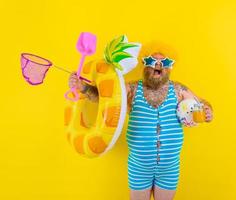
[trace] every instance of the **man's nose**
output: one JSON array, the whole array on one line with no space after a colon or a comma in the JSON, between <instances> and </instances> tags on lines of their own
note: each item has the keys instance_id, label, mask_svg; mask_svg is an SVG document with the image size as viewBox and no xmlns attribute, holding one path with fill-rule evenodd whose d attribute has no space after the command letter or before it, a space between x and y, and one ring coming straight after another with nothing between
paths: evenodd
<instances>
[{"instance_id":1,"label":"man's nose","mask_svg":"<svg viewBox=\"0 0 236 200\"><path fill-rule=\"evenodd\" d=\"M162 69L162 64L159 62L155 64L155 69L159 69L157 70Z\"/></svg>"}]
</instances>

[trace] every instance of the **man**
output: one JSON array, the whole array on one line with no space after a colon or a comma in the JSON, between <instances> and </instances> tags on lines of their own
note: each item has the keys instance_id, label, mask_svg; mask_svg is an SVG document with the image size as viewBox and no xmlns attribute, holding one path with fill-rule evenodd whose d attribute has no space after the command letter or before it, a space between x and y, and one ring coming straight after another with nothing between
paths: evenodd
<instances>
[{"instance_id":1,"label":"man","mask_svg":"<svg viewBox=\"0 0 236 200\"><path fill-rule=\"evenodd\" d=\"M144 67L143 80L138 81L126 84L128 109L129 113L129 122L127 132L127 139L129 151L128 166L128 174L131 200L150 200L153 189L155 200L173 200L175 194L179 176L179 155L182 147L183 139L183 129L177 117L176 112L177 104L184 99L192 98L196 98L203 104L207 123L212 120L212 107L208 102L198 97L186 87L180 83L174 82L169 79L174 60L166 57L161 53L156 52L142 59ZM69 86L72 87L76 86L80 91L84 93L93 101L97 101L98 97L98 92L96 87L89 86L83 82L79 81L75 73L70 76Z\"/></svg>"}]
</instances>

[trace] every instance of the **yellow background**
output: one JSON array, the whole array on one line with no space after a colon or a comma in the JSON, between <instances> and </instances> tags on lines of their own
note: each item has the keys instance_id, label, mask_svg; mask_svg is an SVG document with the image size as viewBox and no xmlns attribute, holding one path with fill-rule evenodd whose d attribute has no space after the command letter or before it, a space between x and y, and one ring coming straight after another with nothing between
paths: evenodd
<instances>
[{"instance_id":1,"label":"yellow background","mask_svg":"<svg viewBox=\"0 0 236 200\"><path fill-rule=\"evenodd\" d=\"M25 82L22 76L20 66L20 53L29 52L37 54L52 60L56 65L65 67L69 70L76 70L80 56L75 47L76 42L80 32L89 31L98 35L98 49L96 55L87 59L90 60L102 56L102 51L106 43L113 38L121 34L126 34L130 41L138 41L143 43L157 39L172 45L178 51L178 60L172 72L172 79L177 80L185 84L200 96L210 101L214 108L214 121L210 124L204 124L192 129L185 129L185 140L181 156L181 176L175 200L209 200L236 199L236 166L235 162L236 156L235 106L236 98L236 2L232 0L166 1L149 0L143 1L124 1L92 0L82 1L60 0L54 1L44 0L40 1L24 0L19 1L1 0L0 5L1 67L0 130L0 199L9 200L75 200L79 199L88 200L128 200L127 163L127 145L125 139L126 122L122 135L114 148L103 157L91 160L78 156L66 140L63 124L63 111L65 104L64 93L68 88L68 75L52 67L48 73L44 84L37 86L32 86ZM136 79L136 71L126 76L126 80Z\"/></svg>"}]
</instances>

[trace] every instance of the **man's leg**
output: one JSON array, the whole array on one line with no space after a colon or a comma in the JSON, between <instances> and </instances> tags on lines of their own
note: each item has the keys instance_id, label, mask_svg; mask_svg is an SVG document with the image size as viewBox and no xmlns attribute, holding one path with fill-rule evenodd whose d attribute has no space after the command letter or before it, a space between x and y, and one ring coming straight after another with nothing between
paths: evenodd
<instances>
[{"instance_id":1,"label":"man's leg","mask_svg":"<svg viewBox=\"0 0 236 200\"><path fill-rule=\"evenodd\" d=\"M128 177L130 193L130 200L150 200L151 192L153 187L154 177L154 171L151 169L143 167L144 166L137 165L134 163L129 163L128 166Z\"/></svg>"},{"instance_id":2,"label":"man's leg","mask_svg":"<svg viewBox=\"0 0 236 200\"><path fill-rule=\"evenodd\" d=\"M175 163L173 166L166 168L157 169L155 176L154 185L154 200L173 200L175 195L179 177L179 163Z\"/></svg>"},{"instance_id":3,"label":"man's leg","mask_svg":"<svg viewBox=\"0 0 236 200\"><path fill-rule=\"evenodd\" d=\"M173 200L176 192L176 190L168 190L162 189L155 185L154 188L154 200Z\"/></svg>"},{"instance_id":4,"label":"man's leg","mask_svg":"<svg viewBox=\"0 0 236 200\"><path fill-rule=\"evenodd\" d=\"M150 200L151 196L152 188L144 190L131 190L130 188L130 200Z\"/></svg>"}]
</instances>

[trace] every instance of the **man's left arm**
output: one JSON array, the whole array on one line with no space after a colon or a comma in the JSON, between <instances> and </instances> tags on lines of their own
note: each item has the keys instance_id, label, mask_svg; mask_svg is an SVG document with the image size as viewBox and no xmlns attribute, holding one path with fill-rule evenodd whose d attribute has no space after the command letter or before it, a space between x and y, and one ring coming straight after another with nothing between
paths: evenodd
<instances>
[{"instance_id":1,"label":"man's left arm","mask_svg":"<svg viewBox=\"0 0 236 200\"><path fill-rule=\"evenodd\" d=\"M204 111L206 115L206 122L208 122L212 121L213 117L213 111L212 107L210 103L204 99L199 97L192 92L191 90L181 83L177 82L174 82L174 85L177 97L179 102L185 99L189 99L191 98L196 99L203 104Z\"/></svg>"}]
</instances>

